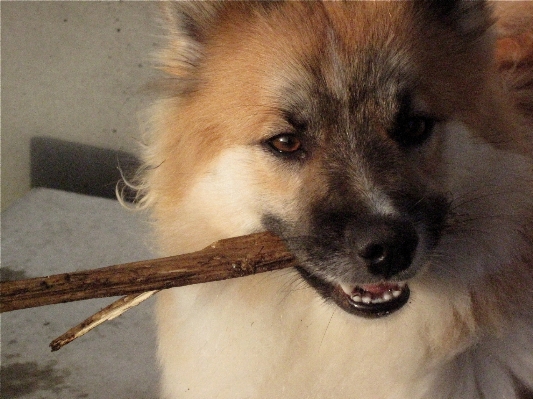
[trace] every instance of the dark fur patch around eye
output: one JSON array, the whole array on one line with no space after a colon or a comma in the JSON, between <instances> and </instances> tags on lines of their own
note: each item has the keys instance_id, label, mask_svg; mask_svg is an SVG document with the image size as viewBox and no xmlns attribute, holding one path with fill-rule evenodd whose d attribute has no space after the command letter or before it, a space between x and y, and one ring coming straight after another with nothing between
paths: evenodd
<instances>
[{"instance_id":1,"label":"dark fur patch around eye","mask_svg":"<svg viewBox=\"0 0 533 399\"><path fill-rule=\"evenodd\" d=\"M490 9L487 1L479 0L464 1L460 0L426 0L413 2L414 7L419 11L422 11L423 18L429 18L445 25L459 33L464 40L473 40L485 33L492 23L490 16Z\"/></svg>"},{"instance_id":2,"label":"dark fur patch around eye","mask_svg":"<svg viewBox=\"0 0 533 399\"><path fill-rule=\"evenodd\" d=\"M403 147L412 147L421 145L432 135L436 122L434 118L428 116L418 115L414 115L412 116L407 116L399 120L391 133L392 138Z\"/></svg>"},{"instance_id":3,"label":"dark fur patch around eye","mask_svg":"<svg viewBox=\"0 0 533 399\"><path fill-rule=\"evenodd\" d=\"M429 139L433 132L435 125L437 122L437 118L426 113L416 112L413 108L411 94L404 93L399 96L399 107L393 127L389 130L389 136L401 146L405 148L419 146Z\"/></svg>"}]
</instances>

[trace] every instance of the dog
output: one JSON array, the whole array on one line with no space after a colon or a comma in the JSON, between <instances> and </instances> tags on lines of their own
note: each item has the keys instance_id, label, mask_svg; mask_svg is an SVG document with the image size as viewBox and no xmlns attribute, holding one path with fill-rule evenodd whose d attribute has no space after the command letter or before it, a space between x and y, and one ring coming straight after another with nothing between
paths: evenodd
<instances>
[{"instance_id":1,"label":"dog","mask_svg":"<svg viewBox=\"0 0 533 399\"><path fill-rule=\"evenodd\" d=\"M166 39L156 59L164 75L160 99L151 107L139 186L139 206L150 210L161 256L197 251L220 239L269 230L281 237L298 259L299 267L238 279L167 290L158 295L157 313L163 398L219 398L490 399L533 398L533 8L529 2L430 1L178 2L161 5Z\"/></svg>"}]
</instances>

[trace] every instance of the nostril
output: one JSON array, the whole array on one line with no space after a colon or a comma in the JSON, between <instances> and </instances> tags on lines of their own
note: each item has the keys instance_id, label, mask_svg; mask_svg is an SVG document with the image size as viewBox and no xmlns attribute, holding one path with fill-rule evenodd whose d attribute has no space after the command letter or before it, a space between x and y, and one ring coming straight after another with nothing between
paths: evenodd
<instances>
[{"instance_id":1,"label":"nostril","mask_svg":"<svg viewBox=\"0 0 533 399\"><path fill-rule=\"evenodd\" d=\"M405 242L400 242L385 244L371 244L360 250L358 255L365 263L368 271L374 275L383 277L387 279L409 268L411 265L416 249L416 241L410 240Z\"/></svg>"},{"instance_id":2,"label":"nostril","mask_svg":"<svg viewBox=\"0 0 533 399\"><path fill-rule=\"evenodd\" d=\"M371 264L376 264L381 263L386 260L387 254L387 250L384 245L376 244L369 244L360 250L358 254L363 259Z\"/></svg>"},{"instance_id":3,"label":"nostril","mask_svg":"<svg viewBox=\"0 0 533 399\"><path fill-rule=\"evenodd\" d=\"M354 231L353 242L355 246L357 256L362 260L367 269L371 274L388 279L397 274L409 268L413 260L418 244L418 235L412 223L403 221L379 220L371 224L368 224L364 230L358 229Z\"/></svg>"}]
</instances>

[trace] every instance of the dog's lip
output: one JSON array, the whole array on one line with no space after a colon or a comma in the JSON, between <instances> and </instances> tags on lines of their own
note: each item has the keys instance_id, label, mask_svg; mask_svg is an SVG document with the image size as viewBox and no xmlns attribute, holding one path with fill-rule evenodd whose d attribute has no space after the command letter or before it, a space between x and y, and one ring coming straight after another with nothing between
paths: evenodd
<instances>
[{"instance_id":1,"label":"dog's lip","mask_svg":"<svg viewBox=\"0 0 533 399\"><path fill-rule=\"evenodd\" d=\"M295 268L305 280L323 297L327 300L333 302L344 311L351 314L368 318L376 318L389 315L401 309L408 301L410 297L410 290L406 282L400 282L384 281L372 283L366 283L354 284L336 281L332 279L327 280L316 275L301 267Z\"/></svg>"},{"instance_id":2,"label":"dog's lip","mask_svg":"<svg viewBox=\"0 0 533 399\"><path fill-rule=\"evenodd\" d=\"M406 282L380 282L372 284L362 284L358 285L342 283L335 290L334 298L338 305L351 313L373 318L387 316L402 308L408 302L410 295L410 290Z\"/></svg>"}]
</instances>

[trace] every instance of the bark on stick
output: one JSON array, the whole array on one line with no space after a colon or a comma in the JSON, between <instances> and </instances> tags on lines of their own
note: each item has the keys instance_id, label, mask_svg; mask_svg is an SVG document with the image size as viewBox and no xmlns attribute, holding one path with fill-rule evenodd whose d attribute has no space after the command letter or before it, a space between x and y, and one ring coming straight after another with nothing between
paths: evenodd
<instances>
[{"instance_id":1,"label":"bark on stick","mask_svg":"<svg viewBox=\"0 0 533 399\"><path fill-rule=\"evenodd\" d=\"M4 312L33 307L95 298L136 294L145 292L239 277L296 266L296 259L287 249L280 238L270 233L259 233L251 235L221 240L200 251L182 255L117 265L96 269L23 280L0 282L0 312Z\"/></svg>"}]
</instances>

